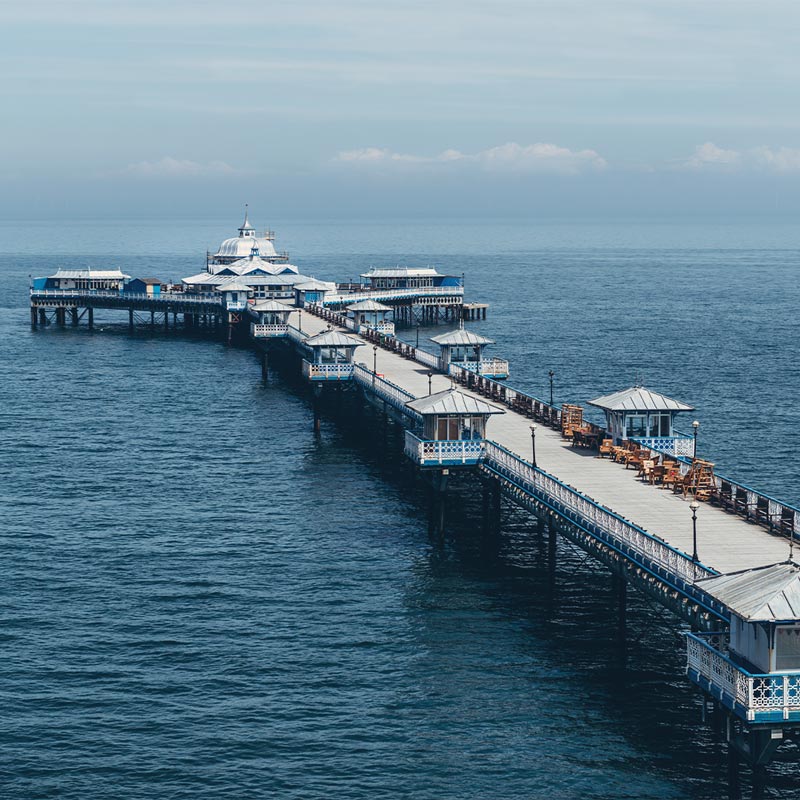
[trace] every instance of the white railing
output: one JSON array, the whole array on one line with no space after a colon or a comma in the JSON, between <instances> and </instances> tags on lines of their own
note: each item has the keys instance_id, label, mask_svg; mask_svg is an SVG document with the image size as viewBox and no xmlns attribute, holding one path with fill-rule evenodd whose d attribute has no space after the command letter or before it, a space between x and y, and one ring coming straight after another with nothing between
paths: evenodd
<instances>
[{"instance_id":1,"label":"white railing","mask_svg":"<svg viewBox=\"0 0 800 800\"><path fill-rule=\"evenodd\" d=\"M290 324L287 324L287 334L289 338L296 342L303 344L308 337L309 339L309 334L301 330Z\"/></svg>"},{"instance_id":2,"label":"white railing","mask_svg":"<svg viewBox=\"0 0 800 800\"><path fill-rule=\"evenodd\" d=\"M509 363L507 360L498 358L486 358L479 361L472 360L456 361L451 362L452 368L461 368L469 370L483 376L494 378L504 378L508 377L509 371Z\"/></svg>"},{"instance_id":3,"label":"white railing","mask_svg":"<svg viewBox=\"0 0 800 800\"><path fill-rule=\"evenodd\" d=\"M688 457L693 456L694 441L692 437L632 437L632 439L644 447L656 452L675 457L683 456Z\"/></svg>"},{"instance_id":4,"label":"white railing","mask_svg":"<svg viewBox=\"0 0 800 800\"><path fill-rule=\"evenodd\" d=\"M421 423L421 415L407 408L406 404L416 398L416 396L373 372L361 363L354 365L353 375L355 382L367 389L390 405L416 421Z\"/></svg>"},{"instance_id":5,"label":"white railing","mask_svg":"<svg viewBox=\"0 0 800 800\"><path fill-rule=\"evenodd\" d=\"M310 380L347 380L352 378L354 365L351 363L317 364L304 360L302 362L302 372L305 377Z\"/></svg>"},{"instance_id":6,"label":"white railing","mask_svg":"<svg viewBox=\"0 0 800 800\"><path fill-rule=\"evenodd\" d=\"M405 454L414 461L423 466L436 464L441 465L467 464L472 465L478 463L483 456L485 440L422 440L410 431L406 431L405 438Z\"/></svg>"},{"instance_id":7,"label":"white railing","mask_svg":"<svg viewBox=\"0 0 800 800\"><path fill-rule=\"evenodd\" d=\"M661 567L672 576L679 577L689 584L699 578L717 574L702 564L693 562L689 556L672 547L664 541L642 529L569 486L530 464L496 443L487 440L484 463L520 486L526 493L556 502L560 511L571 511L578 517L602 530L608 539L621 546L625 550L641 556L650 562Z\"/></svg>"},{"instance_id":8,"label":"white railing","mask_svg":"<svg viewBox=\"0 0 800 800\"><path fill-rule=\"evenodd\" d=\"M368 331L374 331L386 335L394 335L395 331L395 326L393 322L385 321L374 324L376 325L365 323L359 325L358 332L361 333ZM351 322L352 320L347 319L347 322Z\"/></svg>"},{"instance_id":9,"label":"white railing","mask_svg":"<svg viewBox=\"0 0 800 800\"><path fill-rule=\"evenodd\" d=\"M455 299L463 298L464 290L462 286L433 286L429 287L419 287L369 290L358 292L349 293L327 292L322 302L326 305L344 303L351 304L368 299L373 299L377 301L384 300L431 297L451 296Z\"/></svg>"},{"instance_id":10,"label":"white railing","mask_svg":"<svg viewBox=\"0 0 800 800\"><path fill-rule=\"evenodd\" d=\"M437 370L440 370L440 361L439 357L418 348L416 348L414 359L422 364Z\"/></svg>"},{"instance_id":11,"label":"white railing","mask_svg":"<svg viewBox=\"0 0 800 800\"><path fill-rule=\"evenodd\" d=\"M288 324L251 323L250 329L252 338L286 336L288 331Z\"/></svg>"},{"instance_id":12,"label":"white railing","mask_svg":"<svg viewBox=\"0 0 800 800\"><path fill-rule=\"evenodd\" d=\"M694 670L716 688L722 691L743 708L747 721L755 721L759 713L779 711L783 719L788 719L790 712L800 713L800 673L753 674L738 666L723 652L724 640L720 634L687 634L687 667Z\"/></svg>"},{"instance_id":13,"label":"white railing","mask_svg":"<svg viewBox=\"0 0 800 800\"><path fill-rule=\"evenodd\" d=\"M222 299L219 295L209 296L199 296L181 292L173 293L164 292L152 294L142 293L127 293L122 291L102 290L46 290L30 289L31 299L45 298L60 299L107 298L122 300L139 300L219 305Z\"/></svg>"}]
</instances>

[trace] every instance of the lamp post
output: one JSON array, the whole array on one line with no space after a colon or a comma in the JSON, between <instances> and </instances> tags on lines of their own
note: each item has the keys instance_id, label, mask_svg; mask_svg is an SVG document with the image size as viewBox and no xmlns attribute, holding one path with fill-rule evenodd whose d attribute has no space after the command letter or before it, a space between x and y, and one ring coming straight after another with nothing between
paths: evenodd
<instances>
[{"instance_id":1,"label":"lamp post","mask_svg":"<svg viewBox=\"0 0 800 800\"><path fill-rule=\"evenodd\" d=\"M535 440L536 428L535 424L531 424L530 427L531 434L532 454L532 465L535 469L537 467L536 454L536 447Z\"/></svg>"},{"instance_id":2,"label":"lamp post","mask_svg":"<svg viewBox=\"0 0 800 800\"><path fill-rule=\"evenodd\" d=\"M699 508L699 503L695 500L690 503L690 508L692 512L693 543L693 548L692 561L695 566L698 562L697 541L697 511Z\"/></svg>"},{"instance_id":3,"label":"lamp post","mask_svg":"<svg viewBox=\"0 0 800 800\"><path fill-rule=\"evenodd\" d=\"M550 406L552 407L554 403L554 383L553 381L554 377L554 373L551 369L548 374L549 375L550 393Z\"/></svg>"},{"instance_id":4,"label":"lamp post","mask_svg":"<svg viewBox=\"0 0 800 800\"><path fill-rule=\"evenodd\" d=\"M428 389L429 389L428 393L429 397L432 393L432 378L434 374L434 373L429 371L427 374L428 380Z\"/></svg>"},{"instance_id":5,"label":"lamp post","mask_svg":"<svg viewBox=\"0 0 800 800\"><path fill-rule=\"evenodd\" d=\"M416 327L416 342L415 347L419 349L419 332L420 326L419 322L417 322Z\"/></svg>"},{"instance_id":6,"label":"lamp post","mask_svg":"<svg viewBox=\"0 0 800 800\"><path fill-rule=\"evenodd\" d=\"M378 346L373 344L373 378L372 382L374 388L377 374L377 356Z\"/></svg>"},{"instance_id":7,"label":"lamp post","mask_svg":"<svg viewBox=\"0 0 800 800\"><path fill-rule=\"evenodd\" d=\"M693 433L693 455L692 460L695 461L697 454L697 444L698 430L700 426L700 422L697 420L692 421Z\"/></svg>"}]
</instances>

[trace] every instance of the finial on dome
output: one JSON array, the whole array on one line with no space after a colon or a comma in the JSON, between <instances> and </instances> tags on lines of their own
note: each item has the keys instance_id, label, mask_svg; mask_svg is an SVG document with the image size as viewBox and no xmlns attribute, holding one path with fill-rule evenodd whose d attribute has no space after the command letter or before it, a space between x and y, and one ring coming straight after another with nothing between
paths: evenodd
<instances>
[{"instance_id":1,"label":"finial on dome","mask_svg":"<svg viewBox=\"0 0 800 800\"><path fill-rule=\"evenodd\" d=\"M241 232L249 230L254 230L253 226L249 222L249 205L245 203L245 216L244 221L238 230Z\"/></svg>"}]
</instances>

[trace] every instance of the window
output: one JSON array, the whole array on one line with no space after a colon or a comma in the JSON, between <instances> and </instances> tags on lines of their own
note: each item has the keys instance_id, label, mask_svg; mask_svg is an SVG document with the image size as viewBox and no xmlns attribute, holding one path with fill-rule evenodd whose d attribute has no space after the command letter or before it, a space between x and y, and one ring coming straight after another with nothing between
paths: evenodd
<instances>
[{"instance_id":1,"label":"window","mask_svg":"<svg viewBox=\"0 0 800 800\"><path fill-rule=\"evenodd\" d=\"M776 666L777 670L800 670L800 627L778 627L776 639Z\"/></svg>"},{"instance_id":2,"label":"window","mask_svg":"<svg viewBox=\"0 0 800 800\"><path fill-rule=\"evenodd\" d=\"M626 418L626 438L637 437L644 437L647 435L646 424L646 417L642 415L633 415Z\"/></svg>"}]
</instances>

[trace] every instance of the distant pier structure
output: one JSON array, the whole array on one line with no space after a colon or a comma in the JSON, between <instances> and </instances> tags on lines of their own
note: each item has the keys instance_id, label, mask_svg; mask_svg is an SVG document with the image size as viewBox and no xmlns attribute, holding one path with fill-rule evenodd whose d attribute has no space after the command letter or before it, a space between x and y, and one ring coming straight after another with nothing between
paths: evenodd
<instances>
[{"instance_id":1,"label":"distant pier structure","mask_svg":"<svg viewBox=\"0 0 800 800\"><path fill-rule=\"evenodd\" d=\"M486 319L487 303L464 303L464 277L443 274L433 267L375 267L362 274L359 283L328 281L303 273L289 261L289 253L275 249L275 234L270 229L260 233L252 226L247 209L237 235L224 240L214 252L207 251L205 269L171 284L152 277L131 276L116 269L60 269L50 276L34 279L31 289L31 324L36 327L53 323L64 324L68 316L74 326L85 320L92 328L97 309L127 310L131 328L140 323L167 328L178 326L226 328L229 339L240 326L246 331L251 322L247 312L250 305L270 300L301 306L318 305L337 311L349 310L361 325L383 334L393 334L395 326L425 326L464 320Z\"/></svg>"},{"instance_id":2,"label":"distant pier structure","mask_svg":"<svg viewBox=\"0 0 800 800\"><path fill-rule=\"evenodd\" d=\"M170 326L180 315L187 326L209 325L247 336L261 356L262 377L268 380L270 356L279 354L305 380L313 397L314 429L319 430L322 397L355 398L347 418L358 418L367 404L404 428L404 452L428 485L439 531L444 525L445 495L452 472L471 474L483 499L484 521L496 531L502 526L502 498L531 513L531 537L547 541L547 567L554 576L560 539L580 549L610 573L616 623L624 643L628 587L663 606L692 631L686 635L687 677L698 688L698 709L722 721L734 766L743 760L759 773L784 741L800 742L800 567L794 559L795 540L800 533L800 509L718 472L698 442L699 420L692 422L692 434L681 434L674 425L676 415L693 411L693 407L640 385L602 393L590 404L605 416L604 424L587 421L582 405L554 402L551 371L549 401L512 385L509 361L483 352L495 342L464 327L463 278L443 275L433 268L375 268L364 274L365 283L341 284L305 275L271 250L262 258L262 244L246 219L233 243L223 243L204 272L186 279L177 287L129 276L116 270L63 270L35 281L31 289L31 325L77 322L97 309L128 309L131 327L142 311ZM434 323L436 319L454 322L454 330L413 345L394 335L394 324Z\"/></svg>"}]
</instances>

